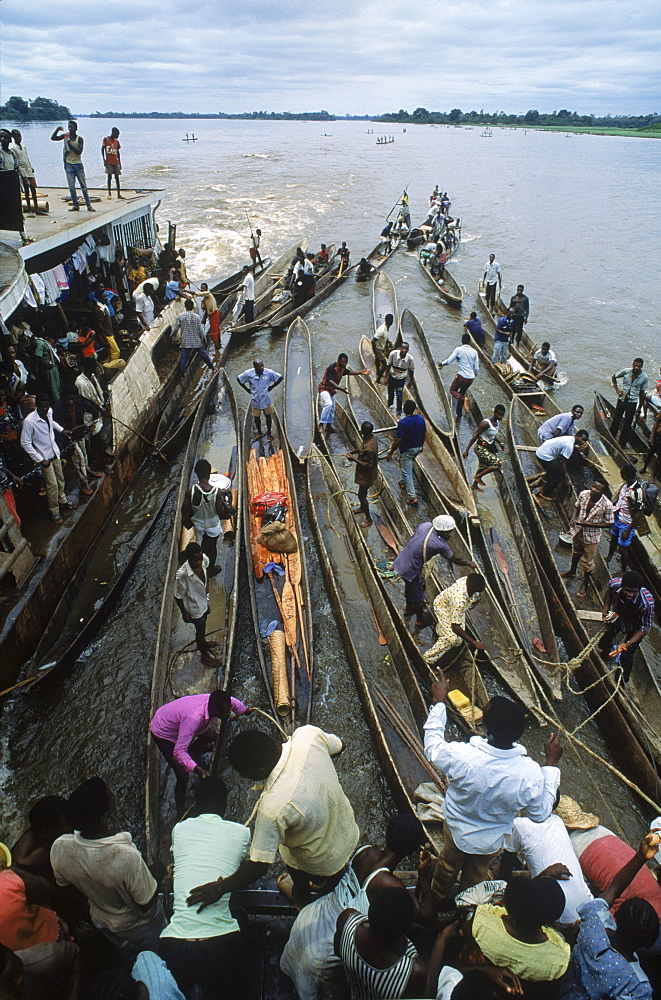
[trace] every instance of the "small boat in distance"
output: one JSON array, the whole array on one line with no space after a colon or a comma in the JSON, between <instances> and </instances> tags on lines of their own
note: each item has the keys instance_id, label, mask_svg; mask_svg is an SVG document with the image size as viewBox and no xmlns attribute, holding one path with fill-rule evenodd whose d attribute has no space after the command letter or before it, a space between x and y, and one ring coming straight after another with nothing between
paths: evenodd
<instances>
[{"instance_id":1,"label":"small boat in distance","mask_svg":"<svg viewBox=\"0 0 661 1000\"><path fill-rule=\"evenodd\" d=\"M185 137L182 137L182 141L189 142L194 141L198 141L198 136L197 138L194 134L190 134L190 136L187 132Z\"/></svg>"}]
</instances>

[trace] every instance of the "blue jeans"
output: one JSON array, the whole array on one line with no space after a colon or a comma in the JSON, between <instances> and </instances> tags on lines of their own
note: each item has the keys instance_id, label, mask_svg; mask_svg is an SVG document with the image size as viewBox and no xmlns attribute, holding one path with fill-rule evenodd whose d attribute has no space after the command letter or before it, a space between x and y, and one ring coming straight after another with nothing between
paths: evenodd
<instances>
[{"instance_id":1,"label":"blue jeans","mask_svg":"<svg viewBox=\"0 0 661 1000\"><path fill-rule=\"evenodd\" d=\"M91 204L88 192L83 163L65 163L65 171L72 200L73 207L79 207L79 203L75 189L76 178L77 179L87 207L90 208Z\"/></svg>"},{"instance_id":2,"label":"blue jeans","mask_svg":"<svg viewBox=\"0 0 661 1000\"><path fill-rule=\"evenodd\" d=\"M202 346L198 348L182 348L180 352L179 367L182 374L186 371L191 357L196 350L211 370L213 368L213 364L205 348Z\"/></svg>"},{"instance_id":3,"label":"blue jeans","mask_svg":"<svg viewBox=\"0 0 661 1000\"><path fill-rule=\"evenodd\" d=\"M491 359L493 364L500 362L504 363L507 361L509 344L507 340L505 341L495 341L493 354Z\"/></svg>"},{"instance_id":4,"label":"blue jeans","mask_svg":"<svg viewBox=\"0 0 661 1000\"><path fill-rule=\"evenodd\" d=\"M402 411L402 398L406 380L400 380L394 379L391 375L388 378L388 407L392 406L394 400L396 397L396 411L397 415L401 415Z\"/></svg>"},{"instance_id":5,"label":"blue jeans","mask_svg":"<svg viewBox=\"0 0 661 1000\"><path fill-rule=\"evenodd\" d=\"M416 456L420 454L423 448L414 448L403 451L400 450L400 458L399 460L402 477L406 485L406 491L409 498L414 499L416 495L415 491L413 475L413 467Z\"/></svg>"}]
</instances>

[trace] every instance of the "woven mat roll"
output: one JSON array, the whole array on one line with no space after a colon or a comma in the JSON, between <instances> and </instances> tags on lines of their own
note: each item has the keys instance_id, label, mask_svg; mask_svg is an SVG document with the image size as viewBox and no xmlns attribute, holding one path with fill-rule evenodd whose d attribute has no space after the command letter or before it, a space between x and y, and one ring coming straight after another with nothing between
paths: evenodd
<instances>
[{"instance_id":1,"label":"woven mat roll","mask_svg":"<svg viewBox=\"0 0 661 1000\"><path fill-rule=\"evenodd\" d=\"M286 664L287 648L285 635L283 631L275 629L269 637L274 701L277 713L282 717L288 716L290 709L290 698Z\"/></svg>"}]
</instances>

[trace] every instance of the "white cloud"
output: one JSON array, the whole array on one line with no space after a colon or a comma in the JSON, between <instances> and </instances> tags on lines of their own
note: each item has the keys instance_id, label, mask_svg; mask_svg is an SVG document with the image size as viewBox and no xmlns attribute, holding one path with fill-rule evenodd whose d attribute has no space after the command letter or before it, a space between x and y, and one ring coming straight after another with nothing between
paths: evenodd
<instances>
[{"instance_id":1,"label":"white cloud","mask_svg":"<svg viewBox=\"0 0 661 1000\"><path fill-rule=\"evenodd\" d=\"M7 1L0 6L4 22L2 100L13 94L53 97L80 113L96 110L225 111L326 109L338 113L371 113L420 106L441 110L453 107L519 111L534 107L547 111L565 107L585 113L648 112L661 109L659 63L661 40L656 4L645 2L609 6L595 0L547 2L543 0L444 0L329 0L324 4L305 4L299 0L198 0L109 0Z\"/></svg>"}]
</instances>

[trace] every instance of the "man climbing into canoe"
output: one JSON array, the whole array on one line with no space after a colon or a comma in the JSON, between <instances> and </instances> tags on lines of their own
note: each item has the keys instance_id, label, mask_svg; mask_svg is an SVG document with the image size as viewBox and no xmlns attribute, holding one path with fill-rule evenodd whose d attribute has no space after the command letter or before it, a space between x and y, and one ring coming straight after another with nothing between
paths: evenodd
<instances>
[{"instance_id":1,"label":"man climbing into canoe","mask_svg":"<svg viewBox=\"0 0 661 1000\"><path fill-rule=\"evenodd\" d=\"M336 361L327 367L317 389L323 406L319 420L319 432L327 438L333 433L332 426L335 414L335 396L338 391L347 394L347 389L339 384L344 376L367 374L365 371L361 372L351 370L348 366L348 357L347 353L340 353Z\"/></svg>"},{"instance_id":2,"label":"man climbing into canoe","mask_svg":"<svg viewBox=\"0 0 661 1000\"><path fill-rule=\"evenodd\" d=\"M456 555L449 544L449 540L456 527L456 523L453 517L447 514L442 514L434 518L433 522L428 521L419 525L407 544L399 553L393 564L393 569L403 579L406 604L403 614L406 618L415 613L417 626L423 628L431 623L425 619L425 585L423 577L423 568L426 562L438 554L453 564L476 569L476 563L467 561Z\"/></svg>"},{"instance_id":3,"label":"man climbing into canoe","mask_svg":"<svg viewBox=\"0 0 661 1000\"><path fill-rule=\"evenodd\" d=\"M605 594L603 610L603 619L607 627L606 631L599 643L600 654L609 662L615 660L620 664L625 684L630 679L635 653L642 641L651 629L654 619L655 604L654 597L644 585L644 581L641 575L634 571L628 571L610 580ZM617 637L623 633L622 641Z\"/></svg>"},{"instance_id":4,"label":"man climbing into canoe","mask_svg":"<svg viewBox=\"0 0 661 1000\"><path fill-rule=\"evenodd\" d=\"M439 370L457 361L457 374L450 386L450 395L457 400L456 411L456 421L460 420L464 408L468 409L468 402L466 398L466 394L479 372L479 362L477 352L471 345L471 334L467 332L462 335L461 345L454 350L448 358L438 364Z\"/></svg>"},{"instance_id":5,"label":"man climbing into canoe","mask_svg":"<svg viewBox=\"0 0 661 1000\"><path fill-rule=\"evenodd\" d=\"M572 537L572 553L570 569L560 574L564 579L575 579L579 563L583 574L582 584L576 596L583 599L587 594L603 529L612 527L614 518L613 505L606 494L607 486L604 480L597 478L593 482L589 490L582 491L578 496L569 526Z\"/></svg>"},{"instance_id":6,"label":"man climbing into canoe","mask_svg":"<svg viewBox=\"0 0 661 1000\"><path fill-rule=\"evenodd\" d=\"M471 447L474 447L475 454L478 459L478 468L474 476L472 487L474 491L481 492L484 485L483 476L498 471L503 466L497 455L497 446L504 452L505 446L498 436L500 423L505 417L505 407L501 404L497 404L494 409L493 414L480 423L463 453L464 460L468 458Z\"/></svg>"},{"instance_id":7,"label":"man climbing into canoe","mask_svg":"<svg viewBox=\"0 0 661 1000\"><path fill-rule=\"evenodd\" d=\"M268 441L273 441L272 430L272 416L273 410L270 395L271 390L281 383L283 379L283 375L266 368L261 358L254 358L252 369L248 369L238 376L237 380L239 384L251 397L251 412L255 422L256 432L253 436L253 440L258 440L262 435L261 417L263 413L266 420L266 431Z\"/></svg>"},{"instance_id":8,"label":"man climbing into canoe","mask_svg":"<svg viewBox=\"0 0 661 1000\"><path fill-rule=\"evenodd\" d=\"M466 619L466 612L479 601L486 586L486 580L478 573L471 573L467 576L461 577L453 584L438 594L433 603L433 608L436 621L435 630L437 638L433 645L423 656L430 665L436 664L445 653L464 642L477 651L487 649L486 645L479 640L474 639L465 631Z\"/></svg>"}]
</instances>

